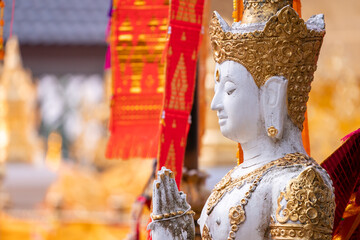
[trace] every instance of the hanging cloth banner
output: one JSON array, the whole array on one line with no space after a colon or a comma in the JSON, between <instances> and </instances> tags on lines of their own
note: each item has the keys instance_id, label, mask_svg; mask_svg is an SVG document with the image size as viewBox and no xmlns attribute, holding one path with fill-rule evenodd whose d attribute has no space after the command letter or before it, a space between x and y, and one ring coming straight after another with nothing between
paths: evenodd
<instances>
[{"instance_id":1,"label":"hanging cloth banner","mask_svg":"<svg viewBox=\"0 0 360 240\"><path fill-rule=\"evenodd\" d=\"M152 158L157 156L160 129L159 124L163 102L164 82L164 65L161 61L166 42L169 8L169 1L159 0L146 1L142 0L114 0L111 18L111 43L110 48L113 85L113 94L111 102L111 111L109 129L111 134L108 143L106 153L106 158L118 158L125 159L137 157L144 158Z\"/></svg>"},{"instance_id":2,"label":"hanging cloth banner","mask_svg":"<svg viewBox=\"0 0 360 240\"><path fill-rule=\"evenodd\" d=\"M165 166L174 172L177 184L179 185L182 173L183 161L190 121L191 123L190 114L192 106L195 83L196 66L197 62L200 36L202 27L204 0L172 0L171 3L169 32L168 49L166 59L166 79L164 105L164 109L162 115L162 123L159 154L159 167Z\"/></svg>"}]
</instances>

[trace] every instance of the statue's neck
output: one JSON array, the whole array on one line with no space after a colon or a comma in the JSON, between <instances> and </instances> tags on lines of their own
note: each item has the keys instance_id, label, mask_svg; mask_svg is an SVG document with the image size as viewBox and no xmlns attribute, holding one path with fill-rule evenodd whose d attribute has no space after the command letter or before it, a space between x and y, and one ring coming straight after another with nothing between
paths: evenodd
<instances>
[{"instance_id":1,"label":"statue's neck","mask_svg":"<svg viewBox=\"0 0 360 240\"><path fill-rule=\"evenodd\" d=\"M257 165L262 165L269 162L280 158L284 156L289 153L293 153L298 152L306 154L302 142L301 133L298 129L290 128L284 132L283 138L277 141L274 141L269 137L264 134L259 134L257 138L247 142L241 144L243 150L244 156L244 163L241 165L244 167L249 167Z\"/></svg>"}]
</instances>

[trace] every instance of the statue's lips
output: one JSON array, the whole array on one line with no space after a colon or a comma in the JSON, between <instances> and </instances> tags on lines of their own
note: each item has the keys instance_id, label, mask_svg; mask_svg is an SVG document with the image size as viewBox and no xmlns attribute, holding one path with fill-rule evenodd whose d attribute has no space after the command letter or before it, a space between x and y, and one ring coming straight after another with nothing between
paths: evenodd
<instances>
[{"instance_id":1,"label":"statue's lips","mask_svg":"<svg viewBox=\"0 0 360 240\"><path fill-rule=\"evenodd\" d=\"M229 117L223 114L219 113L217 115L220 121L220 119L226 119Z\"/></svg>"},{"instance_id":2,"label":"statue's lips","mask_svg":"<svg viewBox=\"0 0 360 240\"><path fill-rule=\"evenodd\" d=\"M228 117L226 116L219 115L218 117L219 121L219 125L221 126L224 125Z\"/></svg>"}]
</instances>

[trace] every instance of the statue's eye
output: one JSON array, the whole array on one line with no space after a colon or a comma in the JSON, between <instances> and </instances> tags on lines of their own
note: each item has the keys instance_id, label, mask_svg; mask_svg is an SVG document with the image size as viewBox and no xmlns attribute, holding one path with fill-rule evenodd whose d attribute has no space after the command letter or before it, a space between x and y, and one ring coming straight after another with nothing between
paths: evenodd
<instances>
[{"instance_id":1,"label":"statue's eye","mask_svg":"<svg viewBox=\"0 0 360 240\"><path fill-rule=\"evenodd\" d=\"M224 89L227 94L228 95L230 95L236 90L237 86L233 83L235 82L230 81L226 81L224 85Z\"/></svg>"},{"instance_id":2,"label":"statue's eye","mask_svg":"<svg viewBox=\"0 0 360 240\"><path fill-rule=\"evenodd\" d=\"M236 90L234 89L227 91L227 94L230 95Z\"/></svg>"}]
</instances>

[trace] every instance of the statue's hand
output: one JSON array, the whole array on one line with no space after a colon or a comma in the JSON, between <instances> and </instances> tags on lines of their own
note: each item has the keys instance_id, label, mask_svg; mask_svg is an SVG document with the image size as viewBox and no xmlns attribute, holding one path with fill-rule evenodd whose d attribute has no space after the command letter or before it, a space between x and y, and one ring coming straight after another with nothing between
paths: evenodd
<instances>
[{"instance_id":1,"label":"statue's hand","mask_svg":"<svg viewBox=\"0 0 360 240\"><path fill-rule=\"evenodd\" d=\"M190 206L186 201L186 196L183 192L179 192L173 174L170 170L163 167L158 173L158 178L154 181L153 190L153 211L151 215L152 221L147 228L151 229L152 239L157 240L171 239L178 240L193 240L195 237L195 229L193 217L193 212Z\"/></svg>"}]
</instances>

